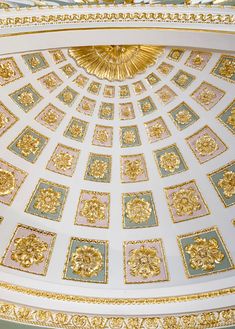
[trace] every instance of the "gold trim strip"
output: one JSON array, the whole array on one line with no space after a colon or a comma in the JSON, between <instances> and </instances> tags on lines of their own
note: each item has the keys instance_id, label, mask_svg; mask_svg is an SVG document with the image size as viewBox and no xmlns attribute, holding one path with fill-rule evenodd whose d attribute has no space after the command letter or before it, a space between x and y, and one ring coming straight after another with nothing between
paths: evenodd
<instances>
[{"instance_id":1,"label":"gold trim strip","mask_svg":"<svg viewBox=\"0 0 235 329\"><path fill-rule=\"evenodd\" d=\"M212 298L235 294L235 287L226 288L222 289L205 292L198 293L185 295L172 296L160 297L138 298L125 298L95 297L91 297L75 295L65 294L23 287L23 286L16 285L1 281L0 284L0 288L15 292L33 296L38 297L59 300L70 302L84 303L95 304L102 304L125 305L130 305L153 304L161 304L181 302L186 302L205 299Z\"/></svg>"},{"instance_id":2,"label":"gold trim strip","mask_svg":"<svg viewBox=\"0 0 235 329\"><path fill-rule=\"evenodd\" d=\"M102 12L96 13L79 14L75 12L70 14L44 15L23 16L0 18L0 24L3 28L10 27L47 25L50 24L65 24L94 23L101 23L110 22L114 23L119 22L131 22L129 21L140 22L165 23L185 23L216 24L220 24L233 25L235 21L235 17L233 14L191 13L180 12L176 13L168 12L145 12L141 11L133 13L129 12L123 13L119 12L103 13Z\"/></svg>"},{"instance_id":3,"label":"gold trim strip","mask_svg":"<svg viewBox=\"0 0 235 329\"><path fill-rule=\"evenodd\" d=\"M232 308L217 309L191 313L172 314L153 316L135 316L131 317L125 316L120 316L90 315L78 313L71 313L55 311L23 305L0 301L0 319L21 323L51 327L72 329L83 328L89 329L100 328L112 329L117 328L121 329L128 328L140 328L145 329L156 328L160 329L173 328L179 328L183 329L196 328L204 329L209 328L214 328L228 326L235 324L235 309L231 307Z\"/></svg>"}]
</instances>

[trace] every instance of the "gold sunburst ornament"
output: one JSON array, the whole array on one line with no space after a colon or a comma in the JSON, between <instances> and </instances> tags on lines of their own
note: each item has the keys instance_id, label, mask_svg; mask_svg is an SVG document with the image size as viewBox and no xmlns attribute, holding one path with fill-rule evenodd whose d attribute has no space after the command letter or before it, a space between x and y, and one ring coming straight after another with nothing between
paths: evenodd
<instances>
[{"instance_id":1,"label":"gold sunburst ornament","mask_svg":"<svg viewBox=\"0 0 235 329\"><path fill-rule=\"evenodd\" d=\"M92 46L74 47L69 49L69 55L76 61L77 65L85 69L90 74L92 74L101 79L106 79L110 81L116 81L114 80L122 81L129 78L133 78L136 74L144 72L147 68L149 66L154 64L159 56L164 52L163 48L158 46L138 45L105 45L101 46Z\"/></svg>"}]
</instances>

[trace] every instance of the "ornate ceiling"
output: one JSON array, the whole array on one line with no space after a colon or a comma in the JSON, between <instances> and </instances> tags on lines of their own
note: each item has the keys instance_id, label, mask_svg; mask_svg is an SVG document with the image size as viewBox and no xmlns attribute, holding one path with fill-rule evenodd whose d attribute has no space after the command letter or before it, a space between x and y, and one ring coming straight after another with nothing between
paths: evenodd
<instances>
[{"instance_id":1,"label":"ornate ceiling","mask_svg":"<svg viewBox=\"0 0 235 329\"><path fill-rule=\"evenodd\" d=\"M1 287L35 296L68 302L102 304L89 309L89 313L107 314L103 321L109 321L109 328L133 328L135 322L113 322L107 316L114 314L155 314L153 305L229 295L234 281L234 222L235 182L234 161L235 101L234 97L235 63L234 54L197 49L139 46L94 46L75 49L61 48L0 56L0 140L1 148L0 171L0 217ZM181 315L171 320L163 316L148 322L136 317L136 328L172 328L174 321L183 328L192 328L204 321L207 313L199 313L187 321ZM40 303L34 302L23 320L51 325L59 324L55 310L61 306L66 314L68 308L58 304L53 305L49 321L38 317ZM3 302L0 314L2 318L19 319L20 306L12 307ZM213 313L216 318L215 326L233 323L232 310ZM76 326L74 318L77 309L70 308L66 318L61 316L61 325ZM145 53L135 62L135 50L148 50L151 56L146 59ZM90 322L95 320L91 316L88 328L106 328ZM184 307L184 311L204 310L203 301L200 309ZM226 307L232 305L225 301L212 307ZM86 313L88 309L81 306L80 313ZM25 304L24 299L18 298L18 303ZM93 69L88 66L88 55ZM117 66L126 68L117 72ZM175 312L184 312L176 306Z\"/></svg>"}]
</instances>

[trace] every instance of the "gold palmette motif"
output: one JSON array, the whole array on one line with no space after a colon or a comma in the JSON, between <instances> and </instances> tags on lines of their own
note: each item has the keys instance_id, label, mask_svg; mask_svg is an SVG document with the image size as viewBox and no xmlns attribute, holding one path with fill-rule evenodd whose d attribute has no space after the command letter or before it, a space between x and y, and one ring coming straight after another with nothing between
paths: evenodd
<instances>
[{"instance_id":1,"label":"gold palmette motif","mask_svg":"<svg viewBox=\"0 0 235 329\"><path fill-rule=\"evenodd\" d=\"M26 237L16 238L14 241L14 246L16 248L12 251L11 255L11 259L15 261L25 268L28 268L35 264L37 265L43 262L44 260L44 254L48 249L48 244L45 242L41 240L34 234L31 234Z\"/></svg>"},{"instance_id":2,"label":"gold palmette motif","mask_svg":"<svg viewBox=\"0 0 235 329\"><path fill-rule=\"evenodd\" d=\"M178 123L183 125L188 123L191 120L192 116L190 112L186 110L182 110L180 111L176 114L176 118L175 118Z\"/></svg>"},{"instance_id":3,"label":"gold palmette motif","mask_svg":"<svg viewBox=\"0 0 235 329\"><path fill-rule=\"evenodd\" d=\"M204 156L208 155L212 155L218 148L219 147L214 138L213 138L207 134L205 134L196 140L196 149L200 155Z\"/></svg>"},{"instance_id":4,"label":"gold palmette motif","mask_svg":"<svg viewBox=\"0 0 235 329\"><path fill-rule=\"evenodd\" d=\"M197 211L201 209L201 205L198 197L195 190L193 188L190 188L186 189L181 189L178 191L173 193L172 198L172 203L175 209L178 216L192 215L195 211Z\"/></svg>"},{"instance_id":5,"label":"gold palmette motif","mask_svg":"<svg viewBox=\"0 0 235 329\"><path fill-rule=\"evenodd\" d=\"M60 204L60 201L61 193L56 191L51 188L43 188L41 189L40 189L35 199L34 206L34 208L42 212L43 213L49 213L53 214L56 213L57 209L57 208Z\"/></svg>"},{"instance_id":6,"label":"gold palmette motif","mask_svg":"<svg viewBox=\"0 0 235 329\"><path fill-rule=\"evenodd\" d=\"M161 167L166 171L168 171L172 173L177 169L179 168L180 164L180 159L178 155L173 152L168 152L162 155L161 154L160 161L160 167Z\"/></svg>"},{"instance_id":7,"label":"gold palmette motif","mask_svg":"<svg viewBox=\"0 0 235 329\"><path fill-rule=\"evenodd\" d=\"M99 316L95 315L87 315L76 313L68 313L35 308L18 304L13 304L1 301L0 304L0 316L2 319L6 319L17 322L45 326L65 326L69 329L85 328L88 329L123 329L127 328L134 329L151 329L155 328L162 329L191 329L198 328L203 329L220 327L234 324L235 322L234 318L235 312L232 308L216 310L210 310L205 312L191 313L167 316L135 317L112 316L108 317L103 315Z\"/></svg>"},{"instance_id":8,"label":"gold palmette motif","mask_svg":"<svg viewBox=\"0 0 235 329\"><path fill-rule=\"evenodd\" d=\"M80 215L86 218L89 223L96 223L97 221L104 220L105 218L106 207L107 205L106 203L101 201L95 196L94 196L89 200L84 200L83 202L83 206L80 212Z\"/></svg>"},{"instance_id":9,"label":"gold palmette motif","mask_svg":"<svg viewBox=\"0 0 235 329\"><path fill-rule=\"evenodd\" d=\"M141 160L137 159L132 161L130 160L126 160L124 163L125 168L124 173L128 178L134 181L136 181L138 176L144 174L144 169L143 171Z\"/></svg>"},{"instance_id":10,"label":"gold palmette motif","mask_svg":"<svg viewBox=\"0 0 235 329\"><path fill-rule=\"evenodd\" d=\"M127 202L126 207L126 215L130 220L131 221L135 223L140 223L147 222L149 219L152 211L150 205L148 201L146 201L142 198L134 198L134 199Z\"/></svg>"},{"instance_id":11,"label":"gold palmette motif","mask_svg":"<svg viewBox=\"0 0 235 329\"><path fill-rule=\"evenodd\" d=\"M201 269L205 271L209 271L214 269L217 264L221 263L225 256L219 249L219 245L216 239L214 238L208 239L199 237L195 237L194 239L194 243L190 244L185 247L185 251L190 255L190 266L194 269L196 270Z\"/></svg>"},{"instance_id":12,"label":"gold palmette motif","mask_svg":"<svg viewBox=\"0 0 235 329\"><path fill-rule=\"evenodd\" d=\"M231 171L228 171L223 174L223 178L222 178L218 181L218 185L222 190L223 188L223 194L224 194L226 198L231 198L234 194L235 196L235 173Z\"/></svg>"},{"instance_id":13,"label":"gold palmette motif","mask_svg":"<svg viewBox=\"0 0 235 329\"><path fill-rule=\"evenodd\" d=\"M13 173L7 170L0 169L0 196L2 196L10 194L15 188L16 182L15 177Z\"/></svg>"},{"instance_id":14,"label":"gold palmette motif","mask_svg":"<svg viewBox=\"0 0 235 329\"><path fill-rule=\"evenodd\" d=\"M158 46L138 45L122 45L114 46L110 45L104 46L90 46L76 47L69 49L69 55L75 60L77 64L85 69L90 74L92 74L101 79L106 79L110 81L116 81L114 80L122 81L129 78L133 78L136 74L144 72L149 66L154 64L157 59L163 52L163 48Z\"/></svg>"},{"instance_id":15,"label":"gold palmette motif","mask_svg":"<svg viewBox=\"0 0 235 329\"><path fill-rule=\"evenodd\" d=\"M103 268L103 258L101 252L97 249L91 246L86 246L86 245L81 247L77 247L75 251L73 252L71 260L71 267L74 273L84 278L90 278L98 275L99 273Z\"/></svg>"},{"instance_id":16,"label":"gold palmette motif","mask_svg":"<svg viewBox=\"0 0 235 329\"><path fill-rule=\"evenodd\" d=\"M59 170L65 171L71 169L73 162L74 157L70 154L66 152L60 152L56 154L55 154L52 159L53 162L55 167Z\"/></svg>"},{"instance_id":17,"label":"gold palmette motif","mask_svg":"<svg viewBox=\"0 0 235 329\"><path fill-rule=\"evenodd\" d=\"M135 277L138 276L142 277L143 279L147 279L160 274L160 266L161 260L159 257L155 248L145 247L146 246L142 246L138 249L134 249L130 251L130 256L128 262L128 264L130 268L130 274Z\"/></svg>"}]
</instances>

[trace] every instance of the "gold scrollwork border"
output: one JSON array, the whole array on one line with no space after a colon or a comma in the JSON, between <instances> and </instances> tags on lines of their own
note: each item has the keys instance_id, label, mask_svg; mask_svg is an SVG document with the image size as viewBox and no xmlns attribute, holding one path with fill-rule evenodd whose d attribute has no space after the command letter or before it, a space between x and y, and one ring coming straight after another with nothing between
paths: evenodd
<instances>
[{"instance_id":1,"label":"gold scrollwork border","mask_svg":"<svg viewBox=\"0 0 235 329\"><path fill-rule=\"evenodd\" d=\"M202 312L172 315L144 317L137 316L131 317L123 316L113 317L115 316L94 315L90 315L75 313L59 312L27 306L23 305L0 301L0 319L29 324L52 327L72 329L82 328L89 329L99 328L112 329L118 328L121 329L127 328L146 329L156 328L160 329L177 328L185 329L194 328L206 329L207 328L215 328L235 324L235 308L230 308L209 310Z\"/></svg>"},{"instance_id":2,"label":"gold scrollwork border","mask_svg":"<svg viewBox=\"0 0 235 329\"><path fill-rule=\"evenodd\" d=\"M31 288L21 286L2 281L0 281L0 288L31 296L44 298L64 301L69 302L85 303L94 304L101 304L124 305L137 305L158 304L162 304L184 302L188 302L196 300L201 300L205 299L214 298L235 294L235 287L231 287L227 288L198 293L183 295L174 296L158 297L136 298L123 298L101 297L92 297L76 295L53 292Z\"/></svg>"},{"instance_id":3,"label":"gold scrollwork border","mask_svg":"<svg viewBox=\"0 0 235 329\"><path fill-rule=\"evenodd\" d=\"M16 16L0 18L0 27L6 28L7 27L12 27L54 24L70 24L87 23L122 22L129 22L127 21L141 22L168 23L172 22L177 23L189 23L212 24L234 24L235 20L235 15L231 14L194 13L180 12L176 13L168 12L141 12L117 12L105 13L105 12L81 14L80 13L48 15Z\"/></svg>"}]
</instances>

